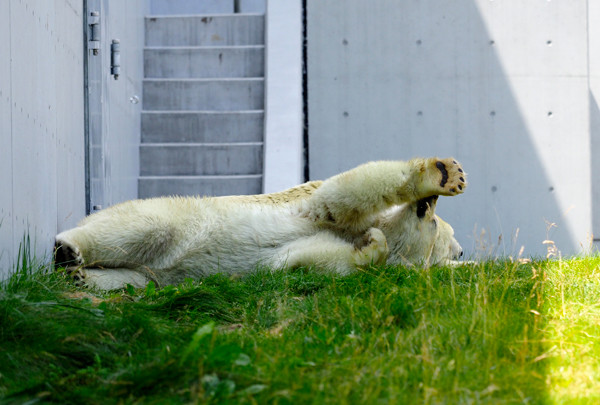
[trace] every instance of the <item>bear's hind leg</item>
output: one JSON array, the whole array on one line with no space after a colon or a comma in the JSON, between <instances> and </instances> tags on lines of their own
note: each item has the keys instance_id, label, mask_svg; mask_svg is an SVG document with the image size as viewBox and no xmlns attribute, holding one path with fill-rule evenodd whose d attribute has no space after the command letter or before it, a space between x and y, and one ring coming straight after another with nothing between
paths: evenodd
<instances>
[{"instance_id":1,"label":"bear's hind leg","mask_svg":"<svg viewBox=\"0 0 600 405\"><path fill-rule=\"evenodd\" d=\"M134 269L140 266L147 266L151 268L162 268L169 267L177 255L175 243L177 228L167 219L152 216L127 218L119 220L118 216L106 216L58 234L55 240L55 260L56 266L73 266Z\"/></svg>"},{"instance_id":2,"label":"bear's hind leg","mask_svg":"<svg viewBox=\"0 0 600 405\"><path fill-rule=\"evenodd\" d=\"M74 244L60 237L62 234L57 236L55 243L54 254L54 267L63 267L82 266L84 263L83 257L81 253L79 248Z\"/></svg>"}]
</instances>

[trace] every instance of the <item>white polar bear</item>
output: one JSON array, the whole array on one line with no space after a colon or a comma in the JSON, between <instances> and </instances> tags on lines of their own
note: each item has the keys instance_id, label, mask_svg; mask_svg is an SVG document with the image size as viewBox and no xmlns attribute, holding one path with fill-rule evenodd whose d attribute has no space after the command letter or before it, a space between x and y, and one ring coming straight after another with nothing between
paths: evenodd
<instances>
[{"instance_id":1,"label":"white polar bear","mask_svg":"<svg viewBox=\"0 0 600 405\"><path fill-rule=\"evenodd\" d=\"M128 283L142 288L150 279L159 285L182 282L187 277L196 278L219 272L230 273L249 272L261 266L277 269L304 266L314 266L346 274L358 267L372 264L448 264L462 255L461 247L453 236L453 229L433 213L439 195L453 196L462 193L466 186L465 173L454 159L428 158L405 161L384 161L368 163L325 180L309 182L283 192L265 195L194 198L174 197L131 201L119 204L89 216L76 227L56 235L56 263L64 266L82 284L106 290L121 288Z\"/></svg>"}]
</instances>

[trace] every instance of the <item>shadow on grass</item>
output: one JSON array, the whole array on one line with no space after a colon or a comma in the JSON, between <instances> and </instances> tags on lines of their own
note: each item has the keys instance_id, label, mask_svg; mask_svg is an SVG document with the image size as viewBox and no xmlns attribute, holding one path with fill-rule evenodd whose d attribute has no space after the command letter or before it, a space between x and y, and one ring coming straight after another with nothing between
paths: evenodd
<instances>
[{"instance_id":1,"label":"shadow on grass","mask_svg":"<svg viewBox=\"0 0 600 405\"><path fill-rule=\"evenodd\" d=\"M191 402L280 403L372 403L377 401L403 403L543 403L547 401L544 329L544 284L530 265L500 262L455 268L412 269L387 267L366 269L344 278L310 269L286 272L259 271L241 278L215 276L157 290L150 285L142 290L129 289L111 294L76 290L60 272L30 271L30 266L23 266L0 288L0 400L17 403L31 400L66 403L147 402L187 403Z\"/></svg>"}]
</instances>

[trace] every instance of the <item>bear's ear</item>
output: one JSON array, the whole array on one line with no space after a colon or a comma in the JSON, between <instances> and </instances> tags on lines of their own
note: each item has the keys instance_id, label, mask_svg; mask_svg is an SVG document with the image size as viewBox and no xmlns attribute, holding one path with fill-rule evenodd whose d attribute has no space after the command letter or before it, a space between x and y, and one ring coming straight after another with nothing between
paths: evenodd
<instances>
[{"instance_id":1,"label":"bear's ear","mask_svg":"<svg viewBox=\"0 0 600 405\"><path fill-rule=\"evenodd\" d=\"M416 212L418 218L422 219L426 217L433 217L435 211L436 203L439 196L435 195L417 201L417 207Z\"/></svg>"}]
</instances>

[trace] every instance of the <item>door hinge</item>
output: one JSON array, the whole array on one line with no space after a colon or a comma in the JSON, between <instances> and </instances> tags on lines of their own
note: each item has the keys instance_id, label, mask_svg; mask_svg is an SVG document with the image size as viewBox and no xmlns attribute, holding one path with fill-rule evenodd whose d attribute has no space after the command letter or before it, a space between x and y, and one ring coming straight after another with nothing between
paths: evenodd
<instances>
[{"instance_id":1,"label":"door hinge","mask_svg":"<svg viewBox=\"0 0 600 405\"><path fill-rule=\"evenodd\" d=\"M119 77L120 73L120 39L113 39L111 46L111 73L116 81Z\"/></svg>"},{"instance_id":2,"label":"door hinge","mask_svg":"<svg viewBox=\"0 0 600 405\"><path fill-rule=\"evenodd\" d=\"M92 11L88 17L89 37L88 48L91 49L94 55L98 55L100 48L100 38L101 34L100 17L100 13L97 11Z\"/></svg>"}]
</instances>

